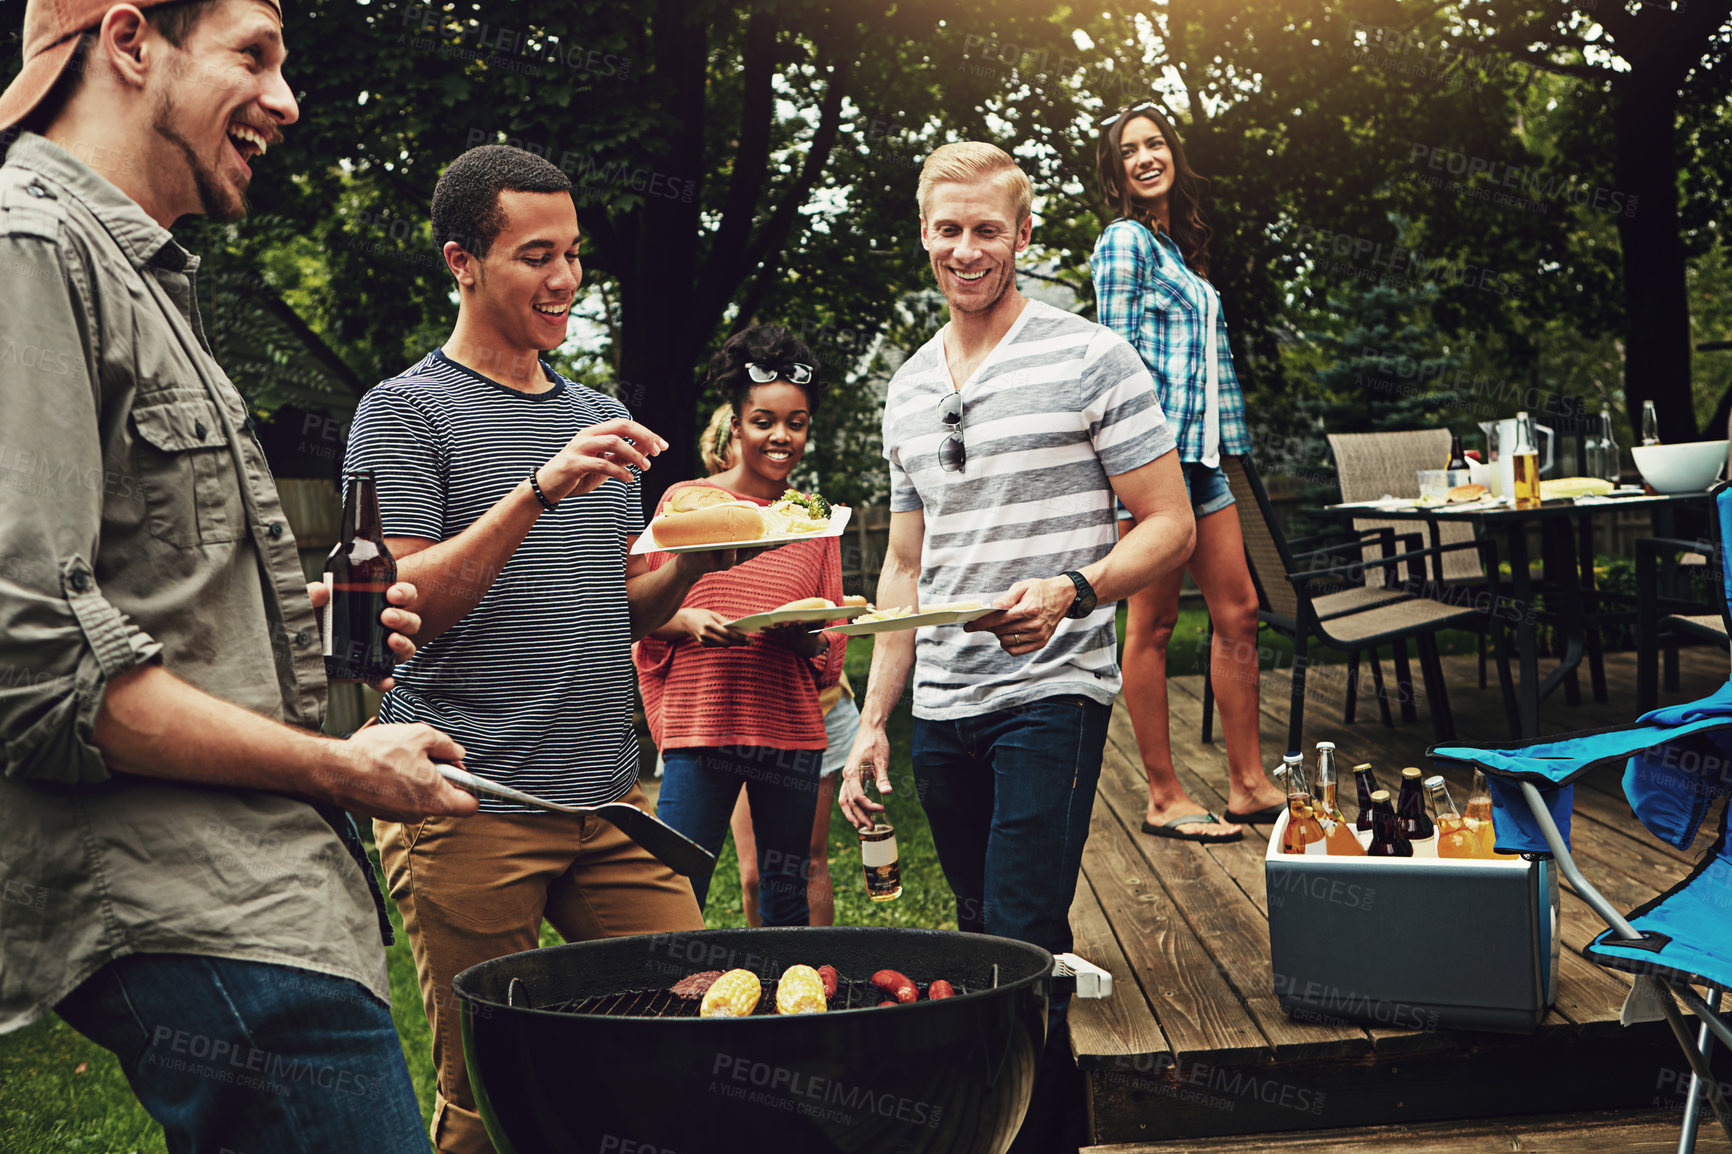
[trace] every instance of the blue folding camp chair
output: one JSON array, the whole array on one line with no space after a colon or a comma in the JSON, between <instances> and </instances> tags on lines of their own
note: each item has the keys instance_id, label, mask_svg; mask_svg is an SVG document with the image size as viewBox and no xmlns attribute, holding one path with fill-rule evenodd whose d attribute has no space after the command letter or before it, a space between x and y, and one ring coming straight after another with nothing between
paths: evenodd
<instances>
[{"instance_id":1,"label":"blue folding camp chair","mask_svg":"<svg viewBox=\"0 0 1732 1154\"><path fill-rule=\"evenodd\" d=\"M1636 975L1625 1022L1636 1002L1651 1000L1668 1022L1693 1071L1678 1151L1693 1151L1704 1098L1731 1139L1732 1116L1708 1064L1714 1038L1732 1049L1732 1031L1718 1014L1722 993L1732 987L1732 847L1728 846L1726 810L1722 812L1720 836L1686 880L1623 917L1582 875L1568 851L1575 779L1598 767L1623 764L1623 789L1639 821L1656 836L1679 849L1691 846L1712 802L1732 792L1732 680L1701 700L1648 712L1631 725L1517 742L1480 745L1441 743L1429 751L1436 762L1483 769L1491 786L1499 851L1554 856L1566 881L1611 927L1586 947L1585 955L1597 964ZM1732 552L1732 488L1723 483L1713 490L1715 536L1724 563ZM1732 564L1723 564L1723 613L1732 632ZM1696 1041L1691 1041L1678 1001L1702 1022ZM1705 1002L1691 986L1706 986L1711 994Z\"/></svg>"}]
</instances>

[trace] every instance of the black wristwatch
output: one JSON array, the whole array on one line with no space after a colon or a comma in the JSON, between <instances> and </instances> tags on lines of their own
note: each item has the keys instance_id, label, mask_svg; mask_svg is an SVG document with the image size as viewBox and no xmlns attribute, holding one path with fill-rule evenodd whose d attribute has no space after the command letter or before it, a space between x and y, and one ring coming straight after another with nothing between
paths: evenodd
<instances>
[{"instance_id":1,"label":"black wristwatch","mask_svg":"<svg viewBox=\"0 0 1732 1154\"><path fill-rule=\"evenodd\" d=\"M1076 589L1076 597L1066 615L1070 619L1078 619L1085 618L1094 612L1097 606L1097 597L1091 585L1081 573L1076 571L1067 571L1061 575L1072 581Z\"/></svg>"}]
</instances>

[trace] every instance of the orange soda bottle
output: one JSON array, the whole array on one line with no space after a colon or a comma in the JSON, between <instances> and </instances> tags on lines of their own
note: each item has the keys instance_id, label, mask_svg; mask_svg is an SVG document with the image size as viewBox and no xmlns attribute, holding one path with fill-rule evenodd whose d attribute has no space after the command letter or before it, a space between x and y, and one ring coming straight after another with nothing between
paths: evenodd
<instances>
[{"instance_id":1,"label":"orange soda bottle","mask_svg":"<svg viewBox=\"0 0 1732 1154\"><path fill-rule=\"evenodd\" d=\"M1283 765L1275 774L1284 781L1288 794L1289 816L1283 835L1282 853L1294 854L1320 854L1326 852L1325 846L1326 834L1314 811L1313 800L1300 755L1296 753L1284 754Z\"/></svg>"},{"instance_id":2,"label":"orange soda bottle","mask_svg":"<svg viewBox=\"0 0 1732 1154\"><path fill-rule=\"evenodd\" d=\"M1478 830L1470 827L1457 809L1441 775L1435 775L1424 780L1424 786L1429 795L1435 816L1437 856L1444 858L1465 858L1484 859L1487 854Z\"/></svg>"},{"instance_id":3,"label":"orange soda bottle","mask_svg":"<svg viewBox=\"0 0 1732 1154\"><path fill-rule=\"evenodd\" d=\"M1482 842L1486 857L1501 860L1514 860L1518 855L1498 853L1495 849L1495 832L1493 814L1493 805L1484 771L1475 768L1472 787L1465 809L1465 818L1471 828L1476 828Z\"/></svg>"},{"instance_id":4,"label":"orange soda bottle","mask_svg":"<svg viewBox=\"0 0 1732 1154\"><path fill-rule=\"evenodd\" d=\"M1333 742L1317 742L1318 753L1316 777L1317 801L1316 814L1324 828L1326 853L1336 856L1364 856L1365 852L1354 831L1354 827L1345 817L1338 804L1338 777L1335 767L1335 747Z\"/></svg>"}]
</instances>

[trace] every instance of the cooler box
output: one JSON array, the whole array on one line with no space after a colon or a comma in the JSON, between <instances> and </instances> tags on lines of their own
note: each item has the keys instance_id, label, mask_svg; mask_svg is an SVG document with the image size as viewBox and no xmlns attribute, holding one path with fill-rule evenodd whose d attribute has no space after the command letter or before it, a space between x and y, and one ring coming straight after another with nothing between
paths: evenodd
<instances>
[{"instance_id":1,"label":"cooler box","mask_svg":"<svg viewBox=\"0 0 1732 1154\"><path fill-rule=\"evenodd\" d=\"M1422 1030L1440 1028L1532 1033L1554 1000L1559 947L1557 874L1550 861L1354 857L1286 854L1279 851L1288 816L1281 815L1271 833L1265 865L1274 990L1284 1011L1295 1020Z\"/></svg>"}]
</instances>

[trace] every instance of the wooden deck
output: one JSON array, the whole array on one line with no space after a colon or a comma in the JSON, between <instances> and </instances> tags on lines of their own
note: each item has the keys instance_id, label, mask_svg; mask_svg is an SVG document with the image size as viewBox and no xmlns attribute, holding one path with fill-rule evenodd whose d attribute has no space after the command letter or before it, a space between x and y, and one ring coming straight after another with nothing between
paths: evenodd
<instances>
[{"instance_id":1,"label":"wooden deck","mask_svg":"<svg viewBox=\"0 0 1732 1154\"><path fill-rule=\"evenodd\" d=\"M1579 949L1605 927L1567 886L1563 885L1557 1003L1533 1036L1310 1024L1288 1020L1273 991L1263 862L1268 827L1254 827L1243 842L1213 847L1141 834L1147 794L1131 728L1121 705L1115 712L1079 890L1072 912L1077 952L1114 973L1114 997L1071 1004L1072 1047L1086 1081L1092 1141L1129 1150L1250 1149L1245 1143L1155 1145L1177 1139L1398 1125L1364 1147L1332 1144L1321 1135L1294 1144L1301 1149L1660 1149L1673 1143L1689 1071L1663 1022L1624 1028L1617 1023L1629 982L1584 960ZM1664 846L1634 823L1612 773L1578 785L1572 843L1580 866L1614 904L1630 909L1683 877L1719 828L1712 818L1690 852ZM1369 760L1379 768L1421 765L1434 733L1422 699L1416 723L1389 729L1378 723L1375 700L1361 704L1358 724L1342 725L1339 680L1323 668L1307 710L1307 742L1334 740L1342 767ZM1201 678L1172 679L1173 751L1180 778L1192 796L1218 812L1226 808L1226 767L1218 720L1214 745L1200 743ZM1606 1124L1606 1145L1512 1144L1510 1126L1424 1127L1429 1122L1592 1111L1649 1110L1648 1115ZM1583 677L1583 705L1571 708L1560 691L1542 706L1542 725L1556 733L1635 718L1633 654L1607 657L1608 705L1594 706ZM1507 733L1495 686L1479 691L1473 658L1444 659L1459 736L1500 739ZM1725 651L1697 648L1683 651L1681 689L1661 701L1687 701L1715 689L1728 677ZM1285 742L1288 679L1270 672L1262 682L1264 762L1277 763ZM1479 1145L1450 1145L1440 1135L1484 1131ZM1726 1148L1710 1119L1701 1149ZM1412 1131L1415 1145L1390 1145L1389 1137ZM1450 779L1458 799L1466 783Z\"/></svg>"}]
</instances>

